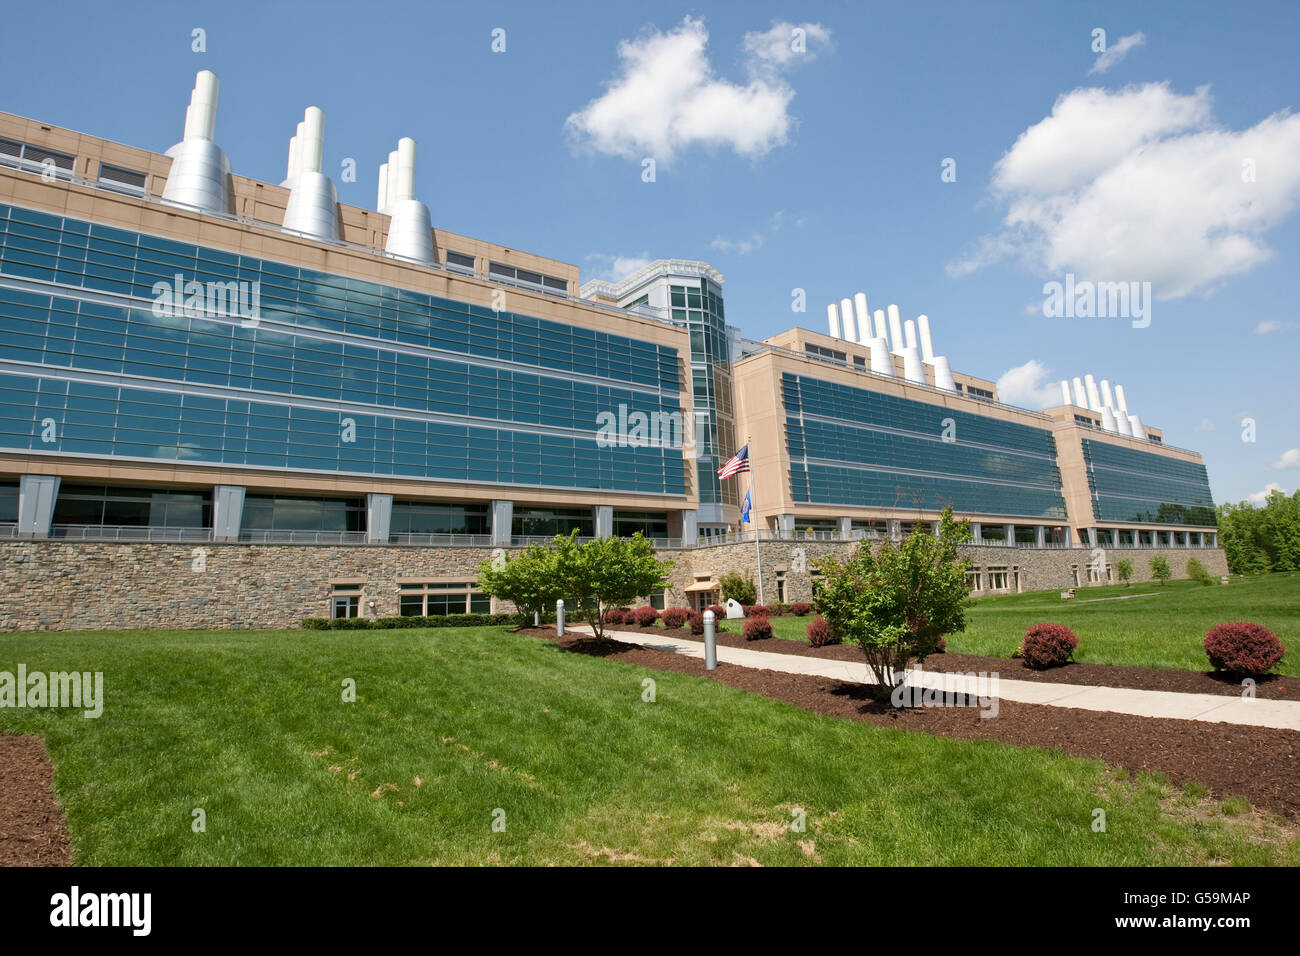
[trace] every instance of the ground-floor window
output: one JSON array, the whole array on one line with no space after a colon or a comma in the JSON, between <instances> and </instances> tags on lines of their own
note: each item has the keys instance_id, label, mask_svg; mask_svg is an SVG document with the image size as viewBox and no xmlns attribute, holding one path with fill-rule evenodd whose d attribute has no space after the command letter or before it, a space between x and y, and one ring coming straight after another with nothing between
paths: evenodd
<instances>
[{"instance_id":1,"label":"ground-floor window","mask_svg":"<svg viewBox=\"0 0 1300 956\"><path fill-rule=\"evenodd\" d=\"M989 587L992 590L1009 590L1009 572L1007 567L992 567L988 569Z\"/></svg>"},{"instance_id":2,"label":"ground-floor window","mask_svg":"<svg viewBox=\"0 0 1300 956\"><path fill-rule=\"evenodd\" d=\"M648 602L650 606L658 610L663 610L665 607L665 592L663 588L652 591L648 598Z\"/></svg>"},{"instance_id":3,"label":"ground-floor window","mask_svg":"<svg viewBox=\"0 0 1300 956\"><path fill-rule=\"evenodd\" d=\"M973 569L965 572L965 583L968 590L972 592L980 589L980 573L979 569Z\"/></svg>"},{"instance_id":4,"label":"ground-floor window","mask_svg":"<svg viewBox=\"0 0 1300 956\"><path fill-rule=\"evenodd\" d=\"M1071 574L1072 586L1078 587L1080 583L1079 578L1079 569L1077 565L1073 565L1071 568Z\"/></svg>"},{"instance_id":5,"label":"ground-floor window","mask_svg":"<svg viewBox=\"0 0 1300 956\"><path fill-rule=\"evenodd\" d=\"M819 596L823 581L822 575L820 571L814 570L810 572L811 590L812 596L815 598Z\"/></svg>"},{"instance_id":6,"label":"ground-floor window","mask_svg":"<svg viewBox=\"0 0 1300 956\"><path fill-rule=\"evenodd\" d=\"M331 600L331 618L352 618L360 616L361 585L337 585L332 589Z\"/></svg>"},{"instance_id":7,"label":"ground-floor window","mask_svg":"<svg viewBox=\"0 0 1300 956\"><path fill-rule=\"evenodd\" d=\"M777 571L776 576L777 601L781 603L786 603L786 583L784 571Z\"/></svg>"},{"instance_id":8,"label":"ground-floor window","mask_svg":"<svg viewBox=\"0 0 1300 956\"><path fill-rule=\"evenodd\" d=\"M468 613L491 613L491 598L478 591L475 581L457 581L453 582L417 582L400 584L400 615L405 616L443 616Z\"/></svg>"}]
</instances>

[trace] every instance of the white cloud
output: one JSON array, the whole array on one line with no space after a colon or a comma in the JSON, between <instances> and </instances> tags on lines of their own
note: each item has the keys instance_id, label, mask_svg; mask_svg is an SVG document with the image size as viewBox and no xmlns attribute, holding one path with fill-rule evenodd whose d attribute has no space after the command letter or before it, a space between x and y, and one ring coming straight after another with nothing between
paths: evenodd
<instances>
[{"instance_id":1,"label":"white cloud","mask_svg":"<svg viewBox=\"0 0 1300 956\"><path fill-rule=\"evenodd\" d=\"M1060 405L1063 400L1059 382L1048 380L1048 369L1035 358L1022 365L1008 370L997 380L997 395L1002 402L1027 408L1038 409Z\"/></svg>"},{"instance_id":2,"label":"white cloud","mask_svg":"<svg viewBox=\"0 0 1300 956\"><path fill-rule=\"evenodd\" d=\"M750 238L741 240L728 240L718 236L710 243L710 247L726 253L733 253L741 256L746 255L762 247L764 243L764 236L759 233L754 233Z\"/></svg>"},{"instance_id":3,"label":"white cloud","mask_svg":"<svg viewBox=\"0 0 1300 956\"><path fill-rule=\"evenodd\" d=\"M1275 482L1270 482L1262 490L1249 495L1246 500L1255 505L1263 505L1271 493L1278 490L1284 494L1288 494L1285 488Z\"/></svg>"},{"instance_id":4,"label":"white cloud","mask_svg":"<svg viewBox=\"0 0 1300 956\"><path fill-rule=\"evenodd\" d=\"M567 118L566 129L573 140L598 152L633 159L650 156L667 165L681 151L698 144L709 148L728 148L745 157L757 158L788 141L796 120L787 112L795 92L779 74L801 55L789 49L791 24L779 23L766 32L745 35L747 82L741 85L715 76L707 55L708 33L702 21L688 16L675 28L666 32L655 30L619 44L620 71L604 93ZM829 41L829 31L817 24L803 24L810 50Z\"/></svg>"},{"instance_id":5,"label":"white cloud","mask_svg":"<svg viewBox=\"0 0 1300 956\"><path fill-rule=\"evenodd\" d=\"M594 253L588 254L586 258L589 263L593 263L586 278L612 282L616 282L648 265L654 260L648 253L643 252L637 255Z\"/></svg>"},{"instance_id":6,"label":"white cloud","mask_svg":"<svg viewBox=\"0 0 1300 956\"><path fill-rule=\"evenodd\" d=\"M1114 43L1109 45L1106 50L1097 57L1089 71L1089 75L1104 73L1111 67L1123 60L1131 50L1145 44L1145 35L1141 32L1122 37Z\"/></svg>"},{"instance_id":7,"label":"white cloud","mask_svg":"<svg viewBox=\"0 0 1300 956\"><path fill-rule=\"evenodd\" d=\"M1199 424L1195 427L1195 431L1199 433L1205 433L1213 431L1216 429L1215 423L1209 418L1207 417L1201 420Z\"/></svg>"},{"instance_id":8,"label":"white cloud","mask_svg":"<svg viewBox=\"0 0 1300 956\"><path fill-rule=\"evenodd\" d=\"M1275 320L1265 320L1258 323L1254 331L1256 334L1263 335L1282 330L1282 324Z\"/></svg>"},{"instance_id":9,"label":"white cloud","mask_svg":"<svg viewBox=\"0 0 1300 956\"><path fill-rule=\"evenodd\" d=\"M1211 289L1228 277L1248 270L1273 256L1262 235L1290 215L1300 198L1300 117L1281 111L1242 131L1229 131L1214 124L1208 87L1183 96L1161 82L1112 92L1097 88L1078 89L1057 99L1050 116L1025 130L993 169L992 196L1005 207L1004 232L977 240L972 250L948 266L949 275L963 276L1000 260L1015 257L1057 277L1067 272L1096 281L1151 281L1156 297L1168 299Z\"/></svg>"},{"instance_id":10,"label":"white cloud","mask_svg":"<svg viewBox=\"0 0 1300 956\"><path fill-rule=\"evenodd\" d=\"M830 30L820 24L806 23L797 25L784 21L774 21L771 28L767 31L746 33L743 39L743 47L749 59L750 72L778 72L800 61L809 61L816 58L819 47L824 48L830 44Z\"/></svg>"},{"instance_id":11,"label":"white cloud","mask_svg":"<svg viewBox=\"0 0 1300 956\"><path fill-rule=\"evenodd\" d=\"M1300 448L1293 448L1284 452L1280 458L1270 466L1276 469L1285 469L1300 468Z\"/></svg>"}]
</instances>

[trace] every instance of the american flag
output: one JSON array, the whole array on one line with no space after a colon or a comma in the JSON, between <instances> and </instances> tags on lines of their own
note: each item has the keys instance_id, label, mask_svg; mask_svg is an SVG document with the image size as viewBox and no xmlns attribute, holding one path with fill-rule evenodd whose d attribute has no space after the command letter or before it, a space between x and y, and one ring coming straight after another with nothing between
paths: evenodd
<instances>
[{"instance_id":1,"label":"american flag","mask_svg":"<svg viewBox=\"0 0 1300 956\"><path fill-rule=\"evenodd\" d=\"M718 470L718 477L723 480L739 473L750 471L748 444L742 448Z\"/></svg>"}]
</instances>

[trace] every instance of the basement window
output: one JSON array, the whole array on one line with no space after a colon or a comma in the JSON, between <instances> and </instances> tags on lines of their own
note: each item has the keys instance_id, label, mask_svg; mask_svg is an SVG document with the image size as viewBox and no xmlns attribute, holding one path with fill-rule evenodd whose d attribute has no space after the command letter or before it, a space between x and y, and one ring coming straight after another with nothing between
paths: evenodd
<instances>
[{"instance_id":1,"label":"basement window","mask_svg":"<svg viewBox=\"0 0 1300 956\"><path fill-rule=\"evenodd\" d=\"M400 584L400 615L405 616L445 616L454 614L475 613L486 614L491 612L490 597L481 593L475 581L457 581L453 582L417 582Z\"/></svg>"},{"instance_id":2,"label":"basement window","mask_svg":"<svg viewBox=\"0 0 1300 956\"><path fill-rule=\"evenodd\" d=\"M333 586L331 596L331 617L335 619L346 618L354 618L360 616L361 585L341 585Z\"/></svg>"}]
</instances>

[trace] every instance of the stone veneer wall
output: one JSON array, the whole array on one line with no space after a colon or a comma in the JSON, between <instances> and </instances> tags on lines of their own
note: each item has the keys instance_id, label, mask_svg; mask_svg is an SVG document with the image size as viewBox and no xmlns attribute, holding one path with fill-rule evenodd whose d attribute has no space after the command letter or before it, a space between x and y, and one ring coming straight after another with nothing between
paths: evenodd
<instances>
[{"instance_id":1,"label":"stone veneer wall","mask_svg":"<svg viewBox=\"0 0 1300 956\"><path fill-rule=\"evenodd\" d=\"M364 580L361 605L369 614L368 601L375 601L374 616L396 615L399 609L398 578L472 577L479 564L493 555L489 547L442 548L359 546L249 545L28 541L0 541L0 630L279 628L296 626L303 616L328 616L332 580ZM976 565L1019 568L1022 591L1070 587L1070 566L1078 565L1084 582L1090 551L971 547L965 549ZM829 553L847 555L855 545L846 543L773 541L762 544L765 599L776 600L776 572L786 571L787 601L810 600L812 562ZM687 604L684 588L700 575L755 574L753 543L660 553L676 562L666 604ZM1148 559L1154 553L1164 553L1176 578L1186 577L1186 559L1196 556L1216 577L1227 573L1225 552L1218 549L1126 549L1107 553L1111 562L1127 555L1135 564L1134 581L1149 580ZM197 552L202 551L204 570L194 570Z\"/></svg>"}]
</instances>

